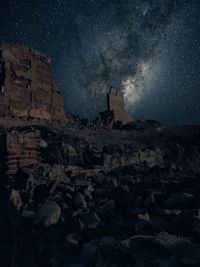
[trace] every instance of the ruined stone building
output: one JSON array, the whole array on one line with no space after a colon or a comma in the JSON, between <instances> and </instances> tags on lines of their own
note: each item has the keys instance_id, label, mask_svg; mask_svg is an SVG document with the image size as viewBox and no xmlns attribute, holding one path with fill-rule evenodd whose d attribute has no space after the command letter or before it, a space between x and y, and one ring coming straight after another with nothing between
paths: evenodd
<instances>
[{"instance_id":1,"label":"ruined stone building","mask_svg":"<svg viewBox=\"0 0 200 267\"><path fill-rule=\"evenodd\" d=\"M111 87L109 92L107 95L107 110L101 113L101 119L105 124L110 125L111 125L118 122L124 124L126 124L134 120L131 116L128 115L124 108L124 99L122 94L118 91Z\"/></svg>"},{"instance_id":2,"label":"ruined stone building","mask_svg":"<svg viewBox=\"0 0 200 267\"><path fill-rule=\"evenodd\" d=\"M0 125L8 127L13 126L19 126L37 124L47 124L61 126L66 122L66 118L64 110L63 98L61 95L59 90L54 81L50 67L51 59L32 49L16 45L11 45L4 43L0 43Z\"/></svg>"},{"instance_id":3,"label":"ruined stone building","mask_svg":"<svg viewBox=\"0 0 200 267\"><path fill-rule=\"evenodd\" d=\"M21 168L28 166L37 164L40 160L40 143L41 139L40 132L30 127L24 131L22 126L13 130L8 128L17 126L44 125L52 127L62 127L67 121L64 108L63 98L59 90L54 81L50 66L51 62L49 58L32 49L16 45L12 45L4 43L0 43L0 126L8 130L0 132L0 146L1 150L0 163L0 170L2 174L5 169L8 175L13 175Z\"/></svg>"}]
</instances>

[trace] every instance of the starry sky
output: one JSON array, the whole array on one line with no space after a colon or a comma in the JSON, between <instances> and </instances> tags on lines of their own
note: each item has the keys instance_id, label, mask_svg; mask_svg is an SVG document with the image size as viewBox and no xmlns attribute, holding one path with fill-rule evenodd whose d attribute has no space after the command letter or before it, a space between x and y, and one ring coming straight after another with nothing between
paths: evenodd
<instances>
[{"instance_id":1,"label":"starry sky","mask_svg":"<svg viewBox=\"0 0 200 267\"><path fill-rule=\"evenodd\" d=\"M12 0L0 0L0 37L3 41L22 44L37 49L52 58L54 74L57 82L64 95L66 111L86 117L93 118L106 107L106 100L105 96L110 86L114 86L124 94L126 110L138 119L153 119L172 124L191 124L200 122L200 0L150 0L146 1L136 0Z\"/></svg>"}]
</instances>

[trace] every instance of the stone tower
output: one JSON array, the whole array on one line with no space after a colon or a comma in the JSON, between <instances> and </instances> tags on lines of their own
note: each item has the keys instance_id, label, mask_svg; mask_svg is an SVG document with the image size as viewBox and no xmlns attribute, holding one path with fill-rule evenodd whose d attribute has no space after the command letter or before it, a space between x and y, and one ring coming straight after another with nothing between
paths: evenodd
<instances>
[{"instance_id":1,"label":"stone tower","mask_svg":"<svg viewBox=\"0 0 200 267\"><path fill-rule=\"evenodd\" d=\"M66 117L64 109L63 98L58 88L55 83L50 67L51 61L48 57L32 49L17 45L12 45L4 43L0 43L0 125L6 127L17 126L45 124L53 126L63 126L66 121Z\"/></svg>"},{"instance_id":2,"label":"stone tower","mask_svg":"<svg viewBox=\"0 0 200 267\"><path fill-rule=\"evenodd\" d=\"M123 95L112 87L111 87L109 92L107 95L107 110L110 114L111 111L113 115L113 119L116 123L118 121L123 123L124 124L125 124L134 120L134 119L127 114L124 109L124 100Z\"/></svg>"}]
</instances>

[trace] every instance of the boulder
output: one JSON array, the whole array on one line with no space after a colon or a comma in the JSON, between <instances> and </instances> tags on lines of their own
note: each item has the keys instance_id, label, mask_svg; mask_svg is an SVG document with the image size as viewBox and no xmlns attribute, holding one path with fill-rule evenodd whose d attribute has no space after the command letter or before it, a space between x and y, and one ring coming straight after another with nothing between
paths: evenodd
<instances>
[{"instance_id":1,"label":"boulder","mask_svg":"<svg viewBox=\"0 0 200 267\"><path fill-rule=\"evenodd\" d=\"M138 208L142 207L143 203L143 198L141 196L137 196L135 199L134 204L135 204L135 208Z\"/></svg>"},{"instance_id":2,"label":"boulder","mask_svg":"<svg viewBox=\"0 0 200 267\"><path fill-rule=\"evenodd\" d=\"M131 254L137 255L139 252L139 256L148 252L150 256L158 256L158 258L165 256L169 256L171 253L166 249L164 245L158 242L154 236L146 235L137 235L128 239L121 241L121 245L125 248L129 250Z\"/></svg>"},{"instance_id":3,"label":"boulder","mask_svg":"<svg viewBox=\"0 0 200 267\"><path fill-rule=\"evenodd\" d=\"M48 146L47 142L43 139L40 139L40 147L43 148L47 148Z\"/></svg>"},{"instance_id":4,"label":"boulder","mask_svg":"<svg viewBox=\"0 0 200 267\"><path fill-rule=\"evenodd\" d=\"M155 198L153 194L150 194L152 195L147 196L145 200L144 201L144 206L148 208L153 207L151 206L155 205Z\"/></svg>"},{"instance_id":5,"label":"boulder","mask_svg":"<svg viewBox=\"0 0 200 267\"><path fill-rule=\"evenodd\" d=\"M18 210L22 208L22 200L20 195L20 191L13 189L11 191L10 198L11 202L12 202L14 207Z\"/></svg>"},{"instance_id":6,"label":"boulder","mask_svg":"<svg viewBox=\"0 0 200 267\"><path fill-rule=\"evenodd\" d=\"M89 214L85 214L85 216L79 219L80 225L82 230L83 229L87 230L96 229L100 223L100 220L97 214L95 213L87 213Z\"/></svg>"},{"instance_id":7,"label":"boulder","mask_svg":"<svg viewBox=\"0 0 200 267\"><path fill-rule=\"evenodd\" d=\"M81 260L84 262L91 262L95 260L97 256L98 252L99 254L99 249L97 245L96 246L95 242L92 241L84 244L83 244L81 256Z\"/></svg>"},{"instance_id":8,"label":"boulder","mask_svg":"<svg viewBox=\"0 0 200 267\"><path fill-rule=\"evenodd\" d=\"M127 225L127 220L122 216L118 215L114 217L110 223L110 225L113 227L111 228L118 229L122 229L126 227Z\"/></svg>"},{"instance_id":9,"label":"boulder","mask_svg":"<svg viewBox=\"0 0 200 267\"><path fill-rule=\"evenodd\" d=\"M99 242L99 247L101 251L101 253L104 257L108 257L110 254L111 256L117 247L118 245L118 243L114 237L109 236L105 236L101 238Z\"/></svg>"},{"instance_id":10,"label":"boulder","mask_svg":"<svg viewBox=\"0 0 200 267\"><path fill-rule=\"evenodd\" d=\"M194 195L193 194L182 192L184 193L177 193L172 195L165 201L164 206L167 208L172 209L185 208L189 205L193 203L194 199Z\"/></svg>"},{"instance_id":11,"label":"boulder","mask_svg":"<svg viewBox=\"0 0 200 267\"><path fill-rule=\"evenodd\" d=\"M74 200L74 204L79 207L82 208L87 208L87 204L85 200L84 195L79 192L75 195L75 196L73 200Z\"/></svg>"},{"instance_id":12,"label":"boulder","mask_svg":"<svg viewBox=\"0 0 200 267\"><path fill-rule=\"evenodd\" d=\"M150 215L147 213L143 213L145 214L138 214L138 219L143 220L149 222L150 222Z\"/></svg>"},{"instance_id":13,"label":"boulder","mask_svg":"<svg viewBox=\"0 0 200 267\"><path fill-rule=\"evenodd\" d=\"M80 236L76 233L71 233L67 235L66 241L65 245L66 244L67 251L70 253L78 253L80 249Z\"/></svg>"},{"instance_id":14,"label":"boulder","mask_svg":"<svg viewBox=\"0 0 200 267\"><path fill-rule=\"evenodd\" d=\"M191 242L186 238L180 236L172 235L168 233L163 231L164 232L160 232L155 238L156 242L163 246L172 254L177 257L183 257L183 255L186 255L190 246L191 246Z\"/></svg>"},{"instance_id":15,"label":"boulder","mask_svg":"<svg viewBox=\"0 0 200 267\"><path fill-rule=\"evenodd\" d=\"M115 213L115 201L113 200L108 200L97 209L97 213L100 218L106 219L110 219L114 218L116 214Z\"/></svg>"},{"instance_id":16,"label":"boulder","mask_svg":"<svg viewBox=\"0 0 200 267\"><path fill-rule=\"evenodd\" d=\"M149 217L151 218L150 223L150 227L154 230L159 232L162 231L171 231L172 229L172 227L163 217L156 214L153 214Z\"/></svg>"},{"instance_id":17,"label":"boulder","mask_svg":"<svg viewBox=\"0 0 200 267\"><path fill-rule=\"evenodd\" d=\"M58 223L61 213L61 209L57 203L53 201L47 201L42 205L40 206L36 212L35 217L35 223L38 224L42 224L46 227L48 227L50 226Z\"/></svg>"},{"instance_id":18,"label":"boulder","mask_svg":"<svg viewBox=\"0 0 200 267\"><path fill-rule=\"evenodd\" d=\"M75 185L81 187L89 186L90 185L90 181L81 179L76 179L75 181Z\"/></svg>"},{"instance_id":19,"label":"boulder","mask_svg":"<svg viewBox=\"0 0 200 267\"><path fill-rule=\"evenodd\" d=\"M95 190L93 186L92 185L88 185L85 189L84 192L85 196L86 196L90 198L92 198L92 194Z\"/></svg>"}]
</instances>

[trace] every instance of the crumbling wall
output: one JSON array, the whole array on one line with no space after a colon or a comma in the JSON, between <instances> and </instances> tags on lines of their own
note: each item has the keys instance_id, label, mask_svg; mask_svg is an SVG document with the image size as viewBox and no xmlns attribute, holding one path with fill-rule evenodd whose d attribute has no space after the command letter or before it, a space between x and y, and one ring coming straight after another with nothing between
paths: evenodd
<instances>
[{"instance_id":1,"label":"crumbling wall","mask_svg":"<svg viewBox=\"0 0 200 267\"><path fill-rule=\"evenodd\" d=\"M41 121L52 124L59 125L64 125L66 121L66 115L65 115L63 98L54 81L50 67L50 59L34 50L25 47L9 45L10 44L0 43L0 124L8 126L13 126L12 123L20 125L40 124Z\"/></svg>"},{"instance_id":2,"label":"crumbling wall","mask_svg":"<svg viewBox=\"0 0 200 267\"><path fill-rule=\"evenodd\" d=\"M7 170L7 174L12 175L16 174L19 169L25 167L32 165L37 165L40 160L40 131L38 130L31 131L29 130L12 130L6 134L6 151L7 159L6 157Z\"/></svg>"},{"instance_id":3,"label":"crumbling wall","mask_svg":"<svg viewBox=\"0 0 200 267\"><path fill-rule=\"evenodd\" d=\"M6 149L7 151L6 146L6 133L2 132L1 131L0 129L0 174L1 178L3 173L4 174L6 167Z\"/></svg>"}]
</instances>

